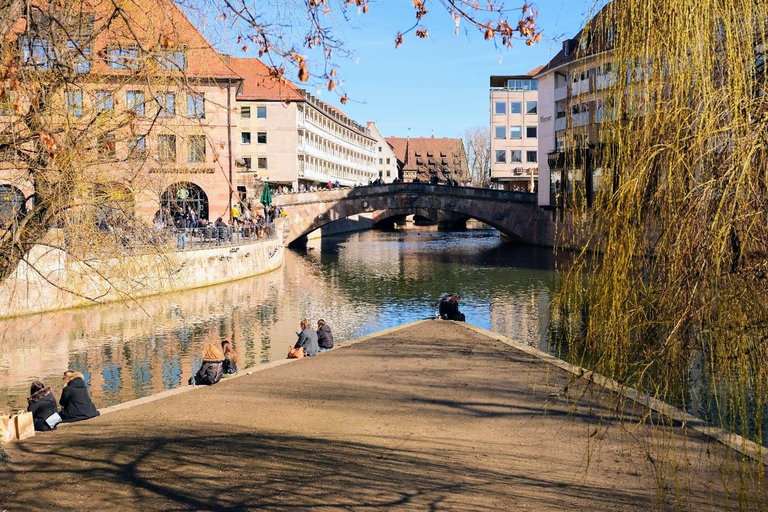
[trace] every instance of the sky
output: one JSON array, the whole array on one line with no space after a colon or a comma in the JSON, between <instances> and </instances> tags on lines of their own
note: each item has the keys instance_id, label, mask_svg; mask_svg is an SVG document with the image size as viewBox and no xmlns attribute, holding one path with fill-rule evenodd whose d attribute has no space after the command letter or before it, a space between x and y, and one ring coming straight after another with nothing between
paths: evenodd
<instances>
[{"instance_id":1,"label":"sky","mask_svg":"<svg viewBox=\"0 0 768 512\"><path fill-rule=\"evenodd\" d=\"M561 48L563 39L575 36L589 17L594 2L590 0L540 0L533 5L539 10L538 25L543 35L541 42L529 48L523 41L515 41L512 49L498 49L491 41L485 41L480 33L454 33L455 25L449 14L435 0L427 4L429 11L425 19L429 34L428 39L417 39L412 32L405 36L403 45L395 50L394 41L396 34L411 27L415 18L411 0L371 0L368 14L358 14L354 8L350 12L351 23L336 24L336 35L342 37L354 54L350 59L338 58L339 74L349 101L343 106L336 91L330 92L316 85L299 84L323 100L337 107L359 124L374 120L382 135L404 137L461 137L465 129L474 126L489 126L489 76L523 74L540 65L545 65ZM212 33L215 23L201 29L220 51L239 57L252 56L231 43L235 37ZM520 7L524 0L505 0L508 7ZM517 20L519 13L510 13L509 20ZM298 83L291 70L288 78Z\"/></svg>"}]
</instances>

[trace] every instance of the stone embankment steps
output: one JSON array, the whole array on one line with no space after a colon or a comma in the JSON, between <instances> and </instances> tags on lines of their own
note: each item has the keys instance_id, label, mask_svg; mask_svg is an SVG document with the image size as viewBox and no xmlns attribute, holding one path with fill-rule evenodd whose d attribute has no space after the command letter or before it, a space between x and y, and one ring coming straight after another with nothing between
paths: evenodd
<instances>
[{"instance_id":1,"label":"stone embankment steps","mask_svg":"<svg viewBox=\"0 0 768 512\"><path fill-rule=\"evenodd\" d=\"M768 503L768 491L755 481L739 482L737 467L741 464L757 473L757 465L695 431L656 429L646 409L601 386L597 379L577 376L530 349L473 326L441 321L423 321L368 336L315 358L271 363L209 387L184 388L108 409L100 417L8 447L14 463L0 470L0 509L183 510L367 510L649 510L654 509L723 510L727 492L742 488L753 509Z\"/></svg>"}]
</instances>

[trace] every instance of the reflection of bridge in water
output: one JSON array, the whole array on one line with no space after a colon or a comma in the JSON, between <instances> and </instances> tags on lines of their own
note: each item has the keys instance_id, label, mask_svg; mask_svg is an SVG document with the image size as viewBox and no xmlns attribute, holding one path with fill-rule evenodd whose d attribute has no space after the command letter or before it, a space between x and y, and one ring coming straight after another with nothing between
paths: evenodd
<instances>
[{"instance_id":1,"label":"reflection of bridge in water","mask_svg":"<svg viewBox=\"0 0 768 512\"><path fill-rule=\"evenodd\" d=\"M466 187L405 183L291 194L276 196L274 204L285 209L290 220L290 234L286 236L286 243L291 243L330 223L363 213L372 214L374 224L384 223L398 217L414 214L437 222L449 215L452 224L464 223L469 219L475 219L490 225L514 240L541 245L552 245L554 238L554 226L546 212L537 206L535 194L528 193Z\"/></svg>"}]
</instances>

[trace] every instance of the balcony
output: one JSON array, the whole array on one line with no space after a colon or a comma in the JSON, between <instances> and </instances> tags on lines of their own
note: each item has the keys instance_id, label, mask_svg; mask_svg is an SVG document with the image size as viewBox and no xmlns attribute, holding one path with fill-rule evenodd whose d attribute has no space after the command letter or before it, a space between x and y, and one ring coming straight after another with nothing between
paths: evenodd
<instances>
[{"instance_id":1,"label":"balcony","mask_svg":"<svg viewBox=\"0 0 768 512\"><path fill-rule=\"evenodd\" d=\"M616 73L612 72L601 75L597 75L596 80L596 89L600 90L614 86L616 82Z\"/></svg>"},{"instance_id":2,"label":"balcony","mask_svg":"<svg viewBox=\"0 0 768 512\"><path fill-rule=\"evenodd\" d=\"M559 117L556 118L554 124L554 130L557 131L561 131L566 129L567 125L567 119L563 112L563 115Z\"/></svg>"},{"instance_id":3,"label":"balcony","mask_svg":"<svg viewBox=\"0 0 768 512\"><path fill-rule=\"evenodd\" d=\"M547 153L547 159L550 170L563 169L565 165L565 154L560 151L555 151Z\"/></svg>"},{"instance_id":4,"label":"balcony","mask_svg":"<svg viewBox=\"0 0 768 512\"><path fill-rule=\"evenodd\" d=\"M572 126L575 127L584 126L589 124L589 112L587 111L576 114L572 114Z\"/></svg>"},{"instance_id":5,"label":"balcony","mask_svg":"<svg viewBox=\"0 0 768 512\"><path fill-rule=\"evenodd\" d=\"M572 87L571 94L572 97L587 93L589 92L589 79L584 79L586 80L581 80L577 82L574 82Z\"/></svg>"},{"instance_id":6,"label":"balcony","mask_svg":"<svg viewBox=\"0 0 768 512\"><path fill-rule=\"evenodd\" d=\"M568 88L566 84L562 86L555 89L555 98L554 96L555 101L559 101L567 98L568 94Z\"/></svg>"}]
</instances>

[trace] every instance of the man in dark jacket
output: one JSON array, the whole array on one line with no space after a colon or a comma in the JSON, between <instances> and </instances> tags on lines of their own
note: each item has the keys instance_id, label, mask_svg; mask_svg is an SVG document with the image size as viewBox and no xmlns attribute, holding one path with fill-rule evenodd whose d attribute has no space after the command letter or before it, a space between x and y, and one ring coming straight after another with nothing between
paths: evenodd
<instances>
[{"instance_id":1,"label":"man in dark jacket","mask_svg":"<svg viewBox=\"0 0 768 512\"><path fill-rule=\"evenodd\" d=\"M318 327L317 331L319 350L321 352L329 350L333 348L333 335L330 327L322 318L318 322Z\"/></svg>"},{"instance_id":2,"label":"man in dark jacket","mask_svg":"<svg viewBox=\"0 0 768 512\"><path fill-rule=\"evenodd\" d=\"M55 398L50 387L44 385L41 381L36 381L32 383L30 391L31 396L27 398L28 404L28 411L33 414L34 427L36 431L49 431L55 428L55 422L52 428L46 421L57 412L57 406Z\"/></svg>"},{"instance_id":3,"label":"man in dark jacket","mask_svg":"<svg viewBox=\"0 0 768 512\"><path fill-rule=\"evenodd\" d=\"M298 339L294 347L295 348L304 347L304 355L308 357L316 356L318 352L318 333L312 329L310 320L304 318L300 324L302 330L298 333Z\"/></svg>"},{"instance_id":4,"label":"man in dark jacket","mask_svg":"<svg viewBox=\"0 0 768 512\"><path fill-rule=\"evenodd\" d=\"M63 382L65 386L63 390L59 403L62 407L60 414L63 423L74 422L89 419L97 416L100 414L91 400L85 385L83 373L68 370L64 374Z\"/></svg>"}]
</instances>

